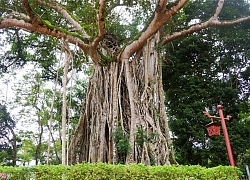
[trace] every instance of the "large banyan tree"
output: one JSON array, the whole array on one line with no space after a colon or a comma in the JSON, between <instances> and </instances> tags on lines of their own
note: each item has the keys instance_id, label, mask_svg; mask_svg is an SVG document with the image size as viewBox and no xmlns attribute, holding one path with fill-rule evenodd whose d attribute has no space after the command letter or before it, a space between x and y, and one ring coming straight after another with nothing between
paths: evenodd
<instances>
[{"instance_id":1,"label":"large banyan tree","mask_svg":"<svg viewBox=\"0 0 250 180\"><path fill-rule=\"evenodd\" d=\"M81 115L69 148L69 162L72 164L83 161L87 162L130 163L138 163L159 165L176 163L175 161L164 101L164 95L162 81L162 61L168 59L163 50L164 45L176 39L212 26L223 26L236 24L250 19L250 16L231 19L221 19L220 14L223 8L224 0L218 0L213 10L205 22L199 22L199 16L205 13L197 11L196 16L190 19L190 23L184 25L182 19L186 17L183 7L194 1L182 0L171 1L165 0L49 0L1 0L1 8L0 29L23 29L29 33L36 33L50 36L75 45L82 51L82 55L91 59L93 67L92 75L89 80L86 96L81 105ZM196 3L204 3L205 1L197 0Z\"/></svg>"}]
</instances>

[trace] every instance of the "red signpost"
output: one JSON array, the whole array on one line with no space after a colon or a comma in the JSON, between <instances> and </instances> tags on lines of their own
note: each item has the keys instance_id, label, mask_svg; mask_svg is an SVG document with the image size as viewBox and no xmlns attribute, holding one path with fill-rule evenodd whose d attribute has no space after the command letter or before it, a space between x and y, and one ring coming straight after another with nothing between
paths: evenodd
<instances>
[{"instance_id":1,"label":"red signpost","mask_svg":"<svg viewBox=\"0 0 250 180\"><path fill-rule=\"evenodd\" d=\"M217 107L220 117L212 116L207 112L203 112L205 116L207 116L209 118L213 119L217 119L221 121L221 123L222 127L225 140L228 154L229 158L229 159L231 166L235 166L234 160L231 147L228 134L226 125L225 120L229 120L231 117L232 116L227 116L227 118L224 118L222 107L223 106L219 105ZM209 129L208 129L208 133L210 131L211 133L211 129ZM213 127L216 128L216 126ZM211 128L211 126L209 127Z\"/></svg>"}]
</instances>

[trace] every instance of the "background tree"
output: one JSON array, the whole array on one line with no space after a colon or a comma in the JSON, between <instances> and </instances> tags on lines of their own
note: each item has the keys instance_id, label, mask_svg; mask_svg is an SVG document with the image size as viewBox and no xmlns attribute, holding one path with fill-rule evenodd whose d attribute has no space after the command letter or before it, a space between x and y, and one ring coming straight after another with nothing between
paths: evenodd
<instances>
[{"instance_id":1,"label":"background tree","mask_svg":"<svg viewBox=\"0 0 250 180\"><path fill-rule=\"evenodd\" d=\"M30 165L31 162L32 164L32 159L34 162L34 160L36 161L35 163L37 164L37 159L38 161L37 154L37 149L36 140L37 140L35 136L37 136L31 131L19 131L18 134L21 140L21 147L20 147L17 155L18 157L19 164L24 165L22 166ZM40 155L39 153L39 157L41 157Z\"/></svg>"},{"instance_id":2,"label":"background tree","mask_svg":"<svg viewBox=\"0 0 250 180\"><path fill-rule=\"evenodd\" d=\"M183 164L200 164L204 166L216 166L220 164L228 165L228 159L223 136L215 137L208 137L204 126L210 121L201 113L206 106L211 112L211 114L217 114L217 104L223 104L225 115L229 114L234 117L227 124L232 147L235 159L238 163L242 161L241 156L245 153L249 146L248 140L250 135L250 130L242 121L240 114L248 112L249 101L248 100L249 95L246 91L249 87L247 81L248 77L242 78L249 66L249 40L250 36L249 31L249 21L239 25L225 28L213 28L196 33L187 38L183 38L168 45L166 54L167 56L163 70L164 75L163 80L166 93L166 101L170 116L170 125L174 138L174 146L176 149L176 155L179 162ZM230 11L240 15L242 11L249 13L249 7L244 6L244 1L240 1L234 2L230 1L225 3L225 10L221 12L221 17L231 17ZM212 2L209 1L202 6L194 2L184 9L187 19L195 8L205 12L211 10Z\"/></svg>"},{"instance_id":3,"label":"background tree","mask_svg":"<svg viewBox=\"0 0 250 180\"><path fill-rule=\"evenodd\" d=\"M38 68L38 64L29 64L27 69L26 67L24 71L14 70L14 69L5 74L2 80L8 79L8 89L4 90L2 95L6 95L5 90L8 91L8 97L0 97L4 100L8 100L8 106L11 111L11 114L15 115L19 119L15 132L19 141L19 145L17 157L17 164L27 165L38 164L45 164L45 158L48 158L48 164L59 164L61 161L61 121L60 123L62 106L61 97L61 90L60 81L56 88L56 92L52 89L50 89L52 82L44 82L44 78L42 69ZM67 94L68 104L68 111L71 111L71 117L67 116L67 120L70 121L70 126L67 122L67 132L69 136L71 136L79 118L79 109L78 105L80 104L86 86L84 81L77 80L79 75L70 72L71 79L74 78L73 82L69 81L68 86L69 89ZM51 109L52 99L54 92L55 94L55 102L52 111L52 118L51 131L49 131L49 118ZM49 154L45 151L48 146L50 146ZM48 135L51 134L50 143L48 143ZM3 157L5 157L7 151L4 151ZM60 72L63 68L58 68ZM13 75L7 74L11 72ZM59 79L61 79L60 74L59 75ZM78 83L74 83L75 80Z\"/></svg>"},{"instance_id":4,"label":"background tree","mask_svg":"<svg viewBox=\"0 0 250 180\"><path fill-rule=\"evenodd\" d=\"M18 139L14 131L15 125L16 123L7 111L7 109L5 105L1 105L0 103L0 125L1 129L0 136L0 162L6 165L10 165L15 166L17 161Z\"/></svg>"},{"instance_id":5,"label":"background tree","mask_svg":"<svg viewBox=\"0 0 250 180\"><path fill-rule=\"evenodd\" d=\"M211 26L222 26L236 24L250 19L250 16L243 17L237 16L229 21L220 17L220 13L224 4L224 0L219 0L215 7L214 12L210 13L206 21L190 26L181 20L179 25L173 24L172 17L182 17L184 5L189 5L189 0L179 0L169 4L167 0L155 1L151 0L145 1L117 1L113 0L87 1L42 1L38 0L32 1L25 0L13 1L4 0L1 4L1 10L0 29L5 29L9 31L14 27L14 31L24 28L27 35L22 38L27 39L34 32L54 37L76 45L83 52L81 58L85 62L91 59L93 63L93 73L90 79L85 99L82 104L81 116L69 149L69 155L70 163L75 163L81 161L95 162L99 161L113 163L117 163L120 152L113 134L121 129L125 137L128 137L129 149L123 156L127 164L132 162L158 165L175 163L165 110L160 59L162 52L160 47L176 39ZM14 42L19 42L17 37ZM150 137L151 133L155 136Z\"/></svg>"}]
</instances>

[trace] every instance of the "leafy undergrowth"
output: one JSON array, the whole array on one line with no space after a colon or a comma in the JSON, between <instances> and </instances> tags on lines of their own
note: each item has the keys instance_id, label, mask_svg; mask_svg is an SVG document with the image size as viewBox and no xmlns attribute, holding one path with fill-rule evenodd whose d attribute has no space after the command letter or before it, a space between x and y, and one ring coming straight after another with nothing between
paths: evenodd
<instances>
[{"instance_id":1,"label":"leafy undergrowth","mask_svg":"<svg viewBox=\"0 0 250 180\"><path fill-rule=\"evenodd\" d=\"M197 179L206 180L236 180L241 173L238 168L233 167L229 166L220 166L212 168L207 168L199 166L181 166L183 165L175 166L145 166L141 164L123 165L113 165L102 163L85 163L69 166L55 165L45 166L47 165L42 165L31 167L14 167L0 166L0 179L23 180L61 180L63 176L64 180L85 180L83 179L91 180L117 180L115 179L123 180L147 180L151 179L164 180L193 180Z\"/></svg>"}]
</instances>

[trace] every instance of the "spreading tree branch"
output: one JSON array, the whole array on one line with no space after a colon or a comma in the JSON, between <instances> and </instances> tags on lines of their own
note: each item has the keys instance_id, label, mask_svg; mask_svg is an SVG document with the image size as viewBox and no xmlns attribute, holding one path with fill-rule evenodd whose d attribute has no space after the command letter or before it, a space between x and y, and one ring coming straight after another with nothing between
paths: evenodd
<instances>
[{"instance_id":1,"label":"spreading tree branch","mask_svg":"<svg viewBox=\"0 0 250 180\"><path fill-rule=\"evenodd\" d=\"M100 2L99 12L97 16L98 23L98 27L99 33L98 35L93 42L92 46L95 48L96 48L104 34L104 18L103 16L105 5L106 0L100 0L99 4Z\"/></svg>"},{"instance_id":2,"label":"spreading tree branch","mask_svg":"<svg viewBox=\"0 0 250 180\"><path fill-rule=\"evenodd\" d=\"M175 6L171 7L171 9L167 10L166 8L167 0L159 0L158 4L156 7L155 13L153 19L144 32L142 32L138 39L132 42L132 43L125 47L124 51L122 52L121 57L123 59L128 59L131 55L139 50L144 45L148 38L149 38L157 32L165 23L185 5L188 1L189 0L181 0L177 1Z\"/></svg>"},{"instance_id":3,"label":"spreading tree branch","mask_svg":"<svg viewBox=\"0 0 250 180\"><path fill-rule=\"evenodd\" d=\"M22 19L28 22L29 20L30 22L30 17L23 13L18 12L11 9L10 8L11 13L7 14L6 17L7 18L11 18Z\"/></svg>"},{"instance_id":4,"label":"spreading tree branch","mask_svg":"<svg viewBox=\"0 0 250 180\"><path fill-rule=\"evenodd\" d=\"M177 32L174 33L170 35L167 35L162 42L162 45L164 45L174 40L185 36L201 30L209 27L216 26L227 26L237 24L245 21L250 20L250 16L244 17L229 21L219 21L218 18L224 4L224 0L219 0L218 3L216 10L214 14L210 19L205 22L198 24L196 24L185 30L184 30Z\"/></svg>"},{"instance_id":5,"label":"spreading tree branch","mask_svg":"<svg viewBox=\"0 0 250 180\"><path fill-rule=\"evenodd\" d=\"M85 44L81 39L72 35L67 34L56 29L51 29L46 26L37 25L31 24L33 23L28 23L23 20L13 19L3 19L0 23L0 29L11 27L17 27L43 34L50 35L59 39L66 39L71 43L76 44L83 50L88 53L89 51L89 45Z\"/></svg>"},{"instance_id":6,"label":"spreading tree branch","mask_svg":"<svg viewBox=\"0 0 250 180\"><path fill-rule=\"evenodd\" d=\"M164 45L172 41L181 37L183 37L193 33L209 27L218 26L227 26L237 24L245 21L250 20L250 16L242 18L241 18L231 21L222 21L222 22L217 20L211 19L210 20L203 23L194 25L189 28L190 29L183 30L179 32L176 32L171 35L167 35L162 42L162 45Z\"/></svg>"},{"instance_id":7,"label":"spreading tree branch","mask_svg":"<svg viewBox=\"0 0 250 180\"><path fill-rule=\"evenodd\" d=\"M62 16L70 22L75 29L77 31L81 31L82 33L82 37L88 39L92 38L87 34L83 28L76 19L75 20L72 16L67 10L57 3L54 4L50 2L50 3L44 1L36 0L37 4L44 6L46 6L53 9L61 14L62 14Z\"/></svg>"},{"instance_id":8,"label":"spreading tree branch","mask_svg":"<svg viewBox=\"0 0 250 180\"><path fill-rule=\"evenodd\" d=\"M45 19L45 20L39 18L32 10L28 1L29 0L21 0L23 8L24 8L27 15L23 14L22 13L20 17L7 15L0 20L0 29L4 28L13 27L17 27L31 31L52 36L61 39L65 39L69 42L77 45L84 51L89 54L94 63L98 63L100 59L96 48L100 41L104 33L104 20L103 16L106 0L100 0L99 12L97 17L99 33L91 45L85 44L84 39L89 39L91 38L84 30L79 23L75 17L58 3L47 3L40 0L33 1L39 5L48 7L53 9L59 13L67 20L71 23L73 27L82 32L82 35L76 34L78 33L71 32L63 28L55 26Z\"/></svg>"},{"instance_id":9,"label":"spreading tree branch","mask_svg":"<svg viewBox=\"0 0 250 180\"><path fill-rule=\"evenodd\" d=\"M97 15L98 30L99 32L97 36L94 40L92 44L91 45L92 48L90 49L89 54L94 63L98 64L100 61L100 56L97 50L97 47L102 38L104 34L105 29L104 28L104 19L103 15L105 6L106 0L100 0L99 2L100 8L99 6L99 11Z\"/></svg>"},{"instance_id":10,"label":"spreading tree branch","mask_svg":"<svg viewBox=\"0 0 250 180\"><path fill-rule=\"evenodd\" d=\"M214 19L218 19L218 17L222 9L224 4L224 0L219 0L218 3L215 13L212 18Z\"/></svg>"},{"instance_id":11,"label":"spreading tree branch","mask_svg":"<svg viewBox=\"0 0 250 180\"><path fill-rule=\"evenodd\" d=\"M32 24L37 25L43 25L43 24L39 18L32 10L29 4L28 0L21 0L21 2L23 6L23 7L27 14L30 18Z\"/></svg>"}]
</instances>

